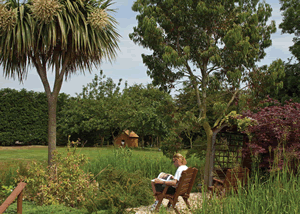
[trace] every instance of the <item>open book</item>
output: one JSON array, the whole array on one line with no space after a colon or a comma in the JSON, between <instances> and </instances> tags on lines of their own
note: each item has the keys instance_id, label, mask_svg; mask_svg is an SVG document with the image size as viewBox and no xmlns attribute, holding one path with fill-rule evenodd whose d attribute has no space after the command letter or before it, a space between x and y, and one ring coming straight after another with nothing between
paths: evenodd
<instances>
[{"instance_id":1,"label":"open book","mask_svg":"<svg viewBox=\"0 0 300 214\"><path fill-rule=\"evenodd\" d=\"M157 178L164 181L168 181L173 179L173 175L162 172L158 175L158 177ZM155 179L153 179L152 181L153 183Z\"/></svg>"}]
</instances>

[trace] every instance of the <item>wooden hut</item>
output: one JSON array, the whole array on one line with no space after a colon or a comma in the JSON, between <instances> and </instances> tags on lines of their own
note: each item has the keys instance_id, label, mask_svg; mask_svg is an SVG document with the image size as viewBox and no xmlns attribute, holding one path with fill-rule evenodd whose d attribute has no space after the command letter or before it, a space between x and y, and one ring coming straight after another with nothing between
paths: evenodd
<instances>
[{"instance_id":1,"label":"wooden hut","mask_svg":"<svg viewBox=\"0 0 300 214\"><path fill-rule=\"evenodd\" d=\"M129 130L125 130L127 131L123 131L115 140L115 145L123 147L127 146L130 147L138 147L138 140L139 136L134 132L132 130L129 134Z\"/></svg>"}]
</instances>

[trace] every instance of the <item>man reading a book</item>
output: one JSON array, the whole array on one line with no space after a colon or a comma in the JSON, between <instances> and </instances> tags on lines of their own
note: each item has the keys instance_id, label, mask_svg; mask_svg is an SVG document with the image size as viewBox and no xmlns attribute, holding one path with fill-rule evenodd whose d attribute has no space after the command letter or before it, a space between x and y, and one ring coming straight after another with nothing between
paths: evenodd
<instances>
[{"instance_id":1,"label":"man reading a book","mask_svg":"<svg viewBox=\"0 0 300 214\"><path fill-rule=\"evenodd\" d=\"M153 180L152 179L151 185L152 183L152 189L154 194L154 196L156 192L162 192L164 189L166 185L170 186L167 190L167 194L174 194L176 189L177 184L181 176L182 172L189 168L186 166L187 162L186 159L180 154L178 153L173 156L173 163L177 169L175 175L170 177L173 180L165 180L157 178ZM158 204L158 199L156 195L155 197L156 199L155 203L152 205L150 209L153 210L155 209L157 204Z\"/></svg>"}]
</instances>

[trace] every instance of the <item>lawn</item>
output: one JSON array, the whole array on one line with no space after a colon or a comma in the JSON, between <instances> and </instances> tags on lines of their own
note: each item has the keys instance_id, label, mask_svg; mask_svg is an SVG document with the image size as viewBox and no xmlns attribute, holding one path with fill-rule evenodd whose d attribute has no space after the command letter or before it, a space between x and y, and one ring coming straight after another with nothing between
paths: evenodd
<instances>
[{"instance_id":1,"label":"lawn","mask_svg":"<svg viewBox=\"0 0 300 214\"><path fill-rule=\"evenodd\" d=\"M151 189L150 180L155 177L162 171L171 173L175 173L176 169L169 158L165 157L162 152L156 148L134 149L116 149L113 147L85 147L83 148L79 147L75 150L77 154L83 154L89 158L89 163L83 166L83 170L86 172L90 172L96 175L101 171L109 166L120 171L118 172L124 171L124 173L134 173L138 172L140 177L143 179L147 179L147 188ZM11 186L15 185L13 178L16 177L16 169L20 166L32 161L43 162L46 168L47 165L48 149L46 146L25 146L23 147L0 147L0 185ZM29 213L36 213L40 211L40 209L45 209L49 211L53 209L52 205L47 208L41 208L29 202L26 202L23 207L31 211ZM196 158L190 158L188 161L188 166L198 166L203 165L204 162ZM67 153L67 147L58 147L57 150L65 156ZM8 210L14 210L15 204ZM186 154L186 150L181 153ZM98 177L95 179L99 179L99 175Z\"/></svg>"},{"instance_id":2,"label":"lawn","mask_svg":"<svg viewBox=\"0 0 300 214\"><path fill-rule=\"evenodd\" d=\"M202 208L193 211L193 213L226 213L230 214L241 213L300 213L300 207L299 203L300 175L292 176L287 170L282 173L273 173L267 178L263 179L257 174L252 178L248 189L241 189L238 194L228 196L222 199L214 198L207 201L204 199ZM155 177L158 173L162 171L174 173L176 169L172 165L171 160L163 156L162 152L157 149L143 149L132 150L108 148L78 148L77 152L85 155L90 158L90 162L84 167L84 171L92 172L95 175L109 165L119 170L130 173L139 171L144 179L149 179ZM47 147L35 146L31 147L26 147L12 148L0 147L0 185L3 180L11 181L15 174L15 170L20 163L25 163L31 160L42 161L47 165ZM26 201L24 205L24 212L29 213L51 213L50 210L62 210L58 213L84 213L86 210L74 210L70 208L62 206L52 206L40 207ZM193 157L187 160L189 166L196 166L201 169L203 167L204 161ZM10 208L8 213L14 213L16 206L14 203ZM57 148L61 153L66 154L66 148Z\"/></svg>"}]
</instances>

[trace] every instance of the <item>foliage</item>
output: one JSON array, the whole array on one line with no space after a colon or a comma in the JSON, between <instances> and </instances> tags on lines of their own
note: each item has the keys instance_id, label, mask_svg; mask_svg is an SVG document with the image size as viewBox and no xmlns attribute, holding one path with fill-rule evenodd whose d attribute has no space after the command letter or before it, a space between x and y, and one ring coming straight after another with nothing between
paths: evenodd
<instances>
[{"instance_id":1,"label":"foliage","mask_svg":"<svg viewBox=\"0 0 300 214\"><path fill-rule=\"evenodd\" d=\"M23 204L22 209L23 213L30 214L50 213L63 214L69 213L72 214L88 214L89 212L85 209L80 209L69 207L62 205L55 205L41 206L37 206L34 202L24 201L23 200L22 206ZM17 203L12 203L5 212L5 214L16 214L17 208ZM99 214L101 213L99 212L98 212Z\"/></svg>"},{"instance_id":2,"label":"foliage","mask_svg":"<svg viewBox=\"0 0 300 214\"><path fill-rule=\"evenodd\" d=\"M258 107L255 112L253 111L247 111L242 115L257 121L256 125L248 126L246 132L250 134L250 140L244 151L244 156L248 155L261 156L262 159L260 165L262 167L270 168L276 158L280 158L277 161L277 167L282 168L284 164L283 153L291 159L300 159L300 145L299 143L300 135L299 131L300 127L300 104L298 103L286 102L283 106L277 101L270 98L265 100L264 105L269 105L265 107Z\"/></svg>"},{"instance_id":3,"label":"foliage","mask_svg":"<svg viewBox=\"0 0 300 214\"><path fill-rule=\"evenodd\" d=\"M140 137L140 142L144 141L144 137L148 135L153 138L157 136L161 137L165 135L172 126L171 119L171 114L175 107L171 96L168 94L151 85L143 86L142 84L129 87L125 83L125 89L120 93L121 78L116 85L111 78L107 78L101 70L99 77L97 74L92 82L83 87L83 91L78 95L76 99L71 100L64 108L61 114L64 115L59 122L59 130L65 135L71 134L72 136L77 135L83 140L93 141L88 144L94 144L101 139L101 146L107 140L114 141L115 135L126 129L134 130Z\"/></svg>"},{"instance_id":4,"label":"foliage","mask_svg":"<svg viewBox=\"0 0 300 214\"><path fill-rule=\"evenodd\" d=\"M267 23L272 11L268 3L256 1L222 1L218 0L214 1L208 0L198 1L194 0L188 1L166 0L162 1L148 0L136 0L132 8L134 11L139 13L137 17L138 23L130 37L134 42L153 51L150 55L142 54L143 62L148 68L147 73L153 80L153 85L159 85L166 90L170 90L180 80L187 79L195 91L199 116L199 125L203 126L207 136L206 169L206 184L208 183L209 171L211 165L210 158L212 151L212 128L207 113L209 105L209 92L213 88L217 88L228 94L222 102L216 102L215 113L216 120L213 126L216 126L228 112L241 91L244 84L250 89L262 90L274 85L281 86L275 81L283 72L282 60L278 60L267 66L259 67L255 64L266 56L265 49L271 45L271 34L276 31L275 22Z\"/></svg>"},{"instance_id":5,"label":"foliage","mask_svg":"<svg viewBox=\"0 0 300 214\"><path fill-rule=\"evenodd\" d=\"M281 172L273 174L265 180L262 180L258 174L254 174L246 188L239 187L237 194L226 196L221 199L216 197L209 199L203 196L202 207L193 212L198 214L211 213L237 214L242 213L248 214L255 213L299 213L300 209L299 202L299 187L300 175L293 175L288 171L285 170Z\"/></svg>"},{"instance_id":6,"label":"foliage","mask_svg":"<svg viewBox=\"0 0 300 214\"><path fill-rule=\"evenodd\" d=\"M201 159L205 159L206 142L206 138L204 134L201 137L199 134L193 142L193 148L189 149L187 153L186 158L192 157L194 154L197 158Z\"/></svg>"},{"instance_id":7,"label":"foliage","mask_svg":"<svg viewBox=\"0 0 300 214\"><path fill-rule=\"evenodd\" d=\"M298 60L299 62L300 58L300 40L299 35L300 29L299 24L300 18L300 2L297 0L280 0L281 5L282 5L280 9L282 11L283 19L282 23L278 26L282 29L282 33L287 33L296 35L293 39L294 45L289 48L291 52Z\"/></svg>"},{"instance_id":8,"label":"foliage","mask_svg":"<svg viewBox=\"0 0 300 214\"><path fill-rule=\"evenodd\" d=\"M45 93L39 92L27 91L25 88L19 91L12 89L6 88L0 90L0 116L1 120L0 129L0 145L6 146L13 145L17 141L24 145L29 145L33 144L37 145L41 144L43 145L47 144L47 116L48 118L46 97ZM58 114L61 110L62 106L69 98L69 96L63 93L58 96Z\"/></svg>"},{"instance_id":9,"label":"foliage","mask_svg":"<svg viewBox=\"0 0 300 214\"><path fill-rule=\"evenodd\" d=\"M13 185L7 186L3 185L1 186L0 187L0 204L2 204L10 194L11 194L15 187Z\"/></svg>"},{"instance_id":10,"label":"foliage","mask_svg":"<svg viewBox=\"0 0 300 214\"><path fill-rule=\"evenodd\" d=\"M126 119L126 128L132 130L139 135L139 142L141 142L141 146L144 146L144 137L148 135L153 139L155 136L160 138L166 135L170 130L173 126L172 119L172 115L175 109L175 106L171 95L167 94L166 92L162 91L150 84L144 86L141 84L136 84L125 89L124 89L122 97L122 105L127 106L127 110L128 115Z\"/></svg>"},{"instance_id":11,"label":"foliage","mask_svg":"<svg viewBox=\"0 0 300 214\"><path fill-rule=\"evenodd\" d=\"M28 72L28 68L34 65L44 87L48 103L48 165L52 164L53 152L56 148L56 125L57 99L64 79L79 71L84 73L86 69L91 72L92 67L100 64L105 59L110 61L115 58L118 47L118 40L120 36L116 30L117 21L108 13L115 11L108 8L112 5L111 0L89 1L80 1L58 0L24 1L21 3L17 0L5 0L0 5L0 63L3 67L3 72L6 77L18 78L20 82L24 80ZM54 84L51 90L47 72L49 68L55 73Z\"/></svg>"},{"instance_id":12,"label":"foliage","mask_svg":"<svg viewBox=\"0 0 300 214\"><path fill-rule=\"evenodd\" d=\"M176 132L172 131L171 130L162 143L161 149L162 149L164 155L169 158L172 159L174 154L178 153L182 148L183 150L182 140L178 134Z\"/></svg>"},{"instance_id":13,"label":"foliage","mask_svg":"<svg viewBox=\"0 0 300 214\"><path fill-rule=\"evenodd\" d=\"M121 101L121 94L120 90L121 80L116 85L111 78L106 78L106 77L101 70L100 74L95 76L92 82L83 87L82 92L74 99L69 102L68 105L65 105L62 111L63 117L59 120L58 129L65 136L69 135L74 136L80 136L81 140L88 141L88 145L92 145L100 143L102 147L105 140L109 140L113 141L114 134L121 129L122 125L121 109L119 108Z\"/></svg>"},{"instance_id":14,"label":"foliage","mask_svg":"<svg viewBox=\"0 0 300 214\"><path fill-rule=\"evenodd\" d=\"M300 96L299 98L300 90L300 63L292 64L290 62L286 63L285 64L285 76L279 79L283 82L283 86L276 94L276 90L274 90L270 91L269 95L270 97L278 100L283 104L288 100L292 99L293 103L294 102L300 103Z\"/></svg>"},{"instance_id":15,"label":"foliage","mask_svg":"<svg viewBox=\"0 0 300 214\"><path fill-rule=\"evenodd\" d=\"M116 197L109 195L114 201L116 208L124 206L131 206L130 203L152 203L153 199L151 191L150 180L156 177L162 171L174 174L176 169L170 159L165 157L157 148L151 148L140 150L126 148L86 148L76 147L76 153L84 154L92 160L80 167L86 174L95 174L94 179L98 182L100 187L102 182L106 183L110 183L110 176L111 174L116 176L111 182L120 182L115 186L111 183L111 192L116 192ZM29 149L20 149L12 150L9 154L17 153L22 159L15 161L8 170L17 168L17 163L22 163L29 159L35 159L35 161L44 163L44 169L46 169L46 148L40 149L32 147ZM105 205L104 192L96 189L97 196L87 196L86 200L82 203L83 208L87 207L91 210L95 210L99 207L105 206L111 210L98 210L97 213L112 213L113 208ZM61 205L52 205L40 207L37 202L26 202L22 209L29 210L27 213L37 213L39 212L34 210L51 210L57 207L59 211L65 209L67 213L68 208ZM200 168L203 167L203 161L196 157L187 158L188 166ZM4 156L10 150L0 150L0 157L5 156L0 162L7 164L14 160L10 155ZM20 164L18 174L28 177L28 164ZM63 157L67 156L68 151L64 148L57 148ZM13 180L16 175L8 173L7 181ZM15 182L11 183L4 183L5 186L16 186ZM0 166L0 176L6 173ZM138 186L134 186L133 182L141 181ZM122 200L126 197L131 200L125 202ZM196 184L200 182L200 178L197 178ZM30 191L27 187L25 191ZM127 182L130 177L130 180L127 185ZM71 211L75 210L69 207ZM140 185L143 190L139 189ZM182 151L184 155L186 151ZM85 210L81 210L83 214ZM97 203L94 206L93 202ZM117 187L120 188L118 192ZM133 205L136 207L140 205ZM200 176L200 172L197 174ZM101 197L102 199L98 201Z\"/></svg>"},{"instance_id":16,"label":"foliage","mask_svg":"<svg viewBox=\"0 0 300 214\"><path fill-rule=\"evenodd\" d=\"M87 162L87 158L82 155L76 154L76 146L77 142L72 141L68 146L68 152L66 157L63 157L62 154L55 151L53 155L55 163L45 169L42 163L34 161L28 164L26 173L17 172L19 174L15 181L23 181L27 183L26 192L23 198L35 202L40 205L54 205L61 204L73 207L82 207L86 199L94 196L99 184L93 179L93 174L84 172L80 167ZM71 144L75 146L74 150L70 148Z\"/></svg>"},{"instance_id":17,"label":"foliage","mask_svg":"<svg viewBox=\"0 0 300 214\"><path fill-rule=\"evenodd\" d=\"M145 179L147 178L141 176L141 172L139 171L132 173L110 167L111 168L106 169L99 175L97 179L99 183L99 190L96 197L92 199L87 201L86 207L90 212L98 210L108 210L108 213L124 213L126 208L138 207L138 206L151 204L153 202L153 198L151 189L150 184L150 179Z\"/></svg>"}]
</instances>

